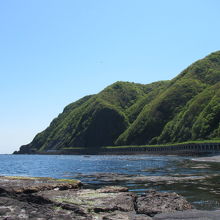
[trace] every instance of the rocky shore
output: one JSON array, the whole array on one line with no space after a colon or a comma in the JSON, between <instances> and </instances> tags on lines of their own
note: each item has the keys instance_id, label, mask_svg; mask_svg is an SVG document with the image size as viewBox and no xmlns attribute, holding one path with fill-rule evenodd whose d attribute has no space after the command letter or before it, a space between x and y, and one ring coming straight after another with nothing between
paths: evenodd
<instances>
[{"instance_id":1,"label":"rocky shore","mask_svg":"<svg viewBox=\"0 0 220 220\"><path fill-rule=\"evenodd\" d=\"M190 203L186 201L183 197L175 193L164 193L151 190L142 195L138 195L133 192L129 192L126 187L114 186L103 187L98 189L84 189L82 183L78 180L43 178L9 177L1 177L0 178L0 219L39 219L54 219L98 220L136 220L188 219L220 219L220 211L202 211L194 210Z\"/></svg>"}]
</instances>

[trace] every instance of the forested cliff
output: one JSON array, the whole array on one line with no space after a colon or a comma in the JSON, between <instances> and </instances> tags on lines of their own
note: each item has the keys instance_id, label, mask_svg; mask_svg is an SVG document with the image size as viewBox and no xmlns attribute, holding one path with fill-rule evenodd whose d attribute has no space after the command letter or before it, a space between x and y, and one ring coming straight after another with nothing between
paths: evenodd
<instances>
[{"instance_id":1,"label":"forested cliff","mask_svg":"<svg viewBox=\"0 0 220 220\"><path fill-rule=\"evenodd\" d=\"M167 81L161 81L145 85L141 84L126 82L117 82L109 86L99 93L95 95L87 96L65 107L62 113L56 118L51 123L47 129L36 135L32 142L29 144L21 146L19 153L29 153L63 149L84 147L96 150L103 146L114 145L137 145L154 144L173 143L191 140L197 140L214 139L220 137L220 50L194 63L184 70L174 79Z\"/></svg>"}]
</instances>

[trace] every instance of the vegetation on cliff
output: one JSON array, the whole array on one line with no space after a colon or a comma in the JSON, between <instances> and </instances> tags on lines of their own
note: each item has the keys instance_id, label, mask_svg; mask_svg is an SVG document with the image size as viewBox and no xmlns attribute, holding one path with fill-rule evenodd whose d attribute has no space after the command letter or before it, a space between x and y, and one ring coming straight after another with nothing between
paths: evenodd
<instances>
[{"instance_id":1,"label":"vegetation on cliff","mask_svg":"<svg viewBox=\"0 0 220 220\"><path fill-rule=\"evenodd\" d=\"M141 84L126 82L117 82L109 86L99 93L95 95L87 96L65 107L63 113L53 120L47 129L36 136L30 144L22 146L19 152L24 153L82 147L96 151L102 146L123 145L137 145L154 144L173 143L193 140L216 139L220 138L220 50L196 62L187 68L175 78L169 81L161 81L145 85Z\"/></svg>"}]
</instances>

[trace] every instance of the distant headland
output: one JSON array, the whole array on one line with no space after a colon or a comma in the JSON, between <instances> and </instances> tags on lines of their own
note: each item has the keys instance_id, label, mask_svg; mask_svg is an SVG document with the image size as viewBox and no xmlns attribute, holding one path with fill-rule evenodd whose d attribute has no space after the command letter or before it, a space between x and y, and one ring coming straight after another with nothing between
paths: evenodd
<instances>
[{"instance_id":1,"label":"distant headland","mask_svg":"<svg viewBox=\"0 0 220 220\"><path fill-rule=\"evenodd\" d=\"M126 82L117 82L109 86L99 93L95 95L90 95L66 106L61 114L51 122L48 128L35 136L32 142L26 145L21 146L19 151L14 152L20 154L44 153L67 152L80 152L82 148L88 152L99 153L103 147L110 146L114 147L126 145L126 146L159 145L170 145L183 142L191 141L214 140L220 143L220 110L220 51L217 51L194 63L181 72L178 76L171 80L165 81L160 81L145 85L136 83Z\"/></svg>"}]
</instances>

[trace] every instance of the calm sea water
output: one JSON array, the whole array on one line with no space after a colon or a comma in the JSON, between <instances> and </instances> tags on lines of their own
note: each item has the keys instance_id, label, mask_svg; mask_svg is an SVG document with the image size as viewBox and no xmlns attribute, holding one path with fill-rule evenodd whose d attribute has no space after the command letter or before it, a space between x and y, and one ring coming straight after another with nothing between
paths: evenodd
<instances>
[{"instance_id":1,"label":"calm sea water","mask_svg":"<svg viewBox=\"0 0 220 220\"><path fill-rule=\"evenodd\" d=\"M91 156L69 155L71 156L63 155L0 155L0 175L4 176L25 176L63 178L77 178L90 187L98 187L113 184L123 185L128 187L131 191L135 191L138 193L142 193L147 190L154 188L161 191L174 191L186 197L196 208L203 209L220 209L220 164L216 163L201 162L191 161L192 157L166 156L128 155L130 156ZM109 174L118 174L119 176L128 175L135 177L138 175L152 177L172 177L169 181L162 182L158 181L148 182L149 181L144 182L132 181L132 177L130 181L116 182L96 176L101 173L108 177ZM202 176L211 176L207 179L187 180L187 181L180 178L191 177L196 178ZM175 181L171 180L173 176L177 179Z\"/></svg>"}]
</instances>

